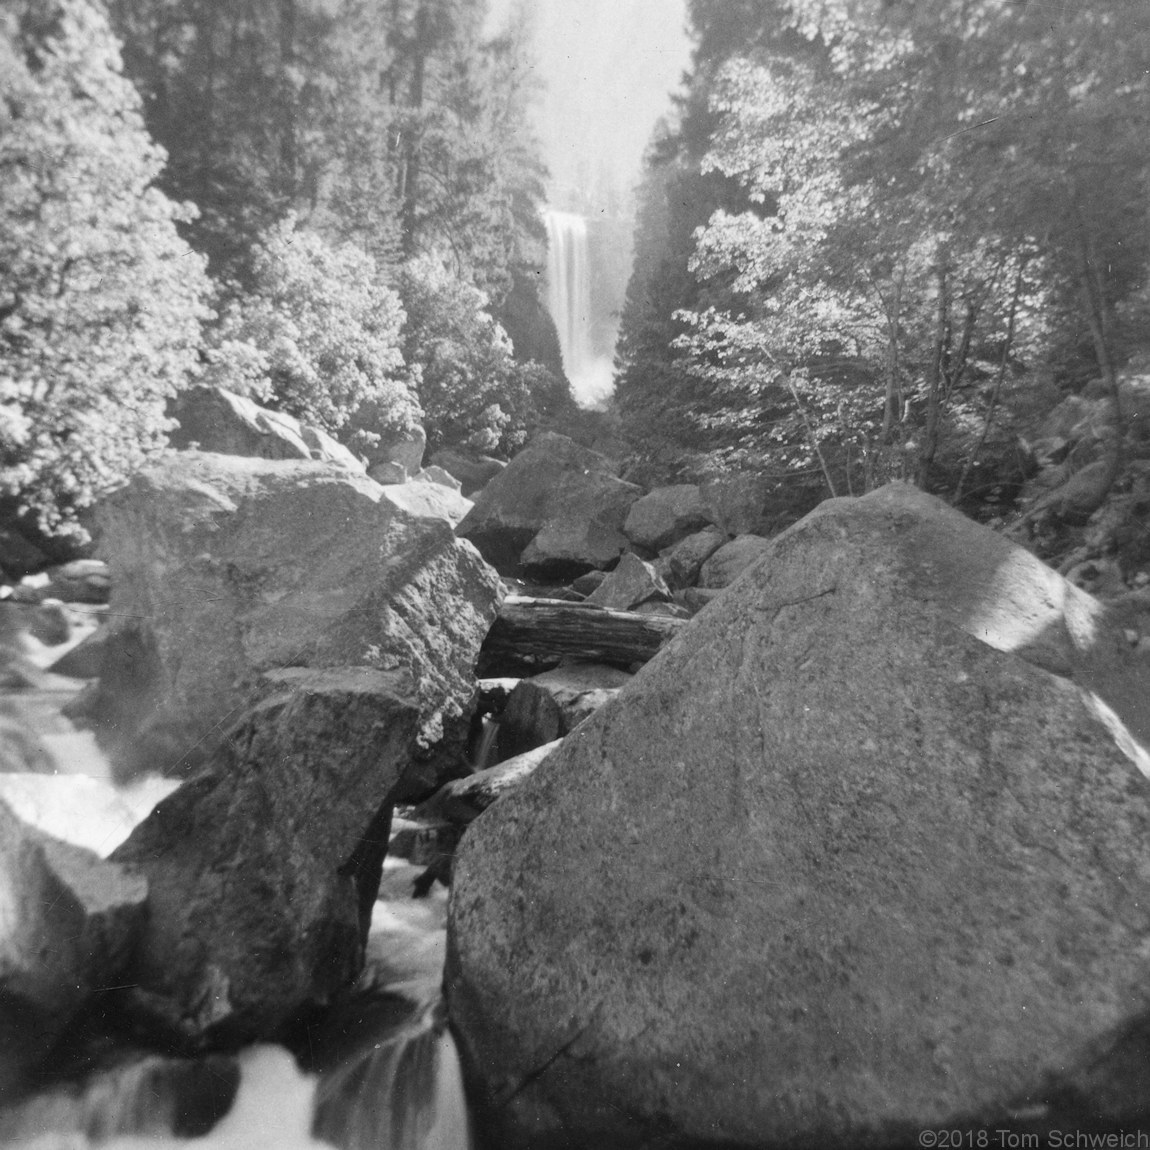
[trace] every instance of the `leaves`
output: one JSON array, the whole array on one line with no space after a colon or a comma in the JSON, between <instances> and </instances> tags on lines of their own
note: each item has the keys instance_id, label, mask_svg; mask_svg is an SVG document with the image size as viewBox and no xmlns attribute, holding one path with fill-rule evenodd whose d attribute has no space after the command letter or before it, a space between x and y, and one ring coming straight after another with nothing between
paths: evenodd
<instances>
[{"instance_id":1,"label":"leaves","mask_svg":"<svg viewBox=\"0 0 1150 1150\"><path fill-rule=\"evenodd\" d=\"M176 225L193 217L192 208L173 203L153 186L164 158L146 135L135 90L121 77L118 51L104 19L88 0L30 0L5 6L0 35L0 173L0 343L0 490L18 497L50 529L76 529L74 514L163 445L167 428L164 405L195 366L201 323L210 317L203 260L178 237Z\"/></svg>"}]
</instances>

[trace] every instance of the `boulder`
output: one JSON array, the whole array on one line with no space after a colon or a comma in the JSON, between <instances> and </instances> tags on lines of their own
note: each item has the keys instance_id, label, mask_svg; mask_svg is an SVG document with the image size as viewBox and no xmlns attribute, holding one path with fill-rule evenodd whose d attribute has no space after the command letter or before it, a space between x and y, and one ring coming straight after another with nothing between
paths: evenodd
<instances>
[{"instance_id":1,"label":"boulder","mask_svg":"<svg viewBox=\"0 0 1150 1150\"><path fill-rule=\"evenodd\" d=\"M741 535L717 549L701 566L698 581L700 587L708 589L720 589L728 586L748 568L757 562L770 548L770 541L756 535Z\"/></svg>"},{"instance_id":2,"label":"boulder","mask_svg":"<svg viewBox=\"0 0 1150 1150\"><path fill-rule=\"evenodd\" d=\"M406 483L409 477L405 468L400 463L385 460L371 465L367 473L371 479L384 486L397 485Z\"/></svg>"},{"instance_id":3,"label":"boulder","mask_svg":"<svg viewBox=\"0 0 1150 1150\"><path fill-rule=\"evenodd\" d=\"M1030 555L930 497L899 484L858 500L832 500L772 542L769 553L566 740L524 784L474 821L454 865L446 978L451 1016L485 1126L498 1146L910 1145L919 1130L997 1128L1024 1109L1066 1129L1102 1114L1116 1125L1145 1107L1146 982L1150 976L1150 798L1146 770L1144 706L1148 669L1117 654L1103 608Z\"/></svg>"},{"instance_id":4,"label":"boulder","mask_svg":"<svg viewBox=\"0 0 1150 1150\"><path fill-rule=\"evenodd\" d=\"M472 510L458 528L459 534L473 542L491 563L506 574L526 570L542 577L562 577L612 565L628 546L622 527L631 504L642 494L641 489L617 478L615 463L561 435L547 432L538 437L480 492Z\"/></svg>"},{"instance_id":5,"label":"boulder","mask_svg":"<svg viewBox=\"0 0 1150 1150\"><path fill-rule=\"evenodd\" d=\"M53 674L83 679L97 678L101 673L104 648L109 635L109 628L98 626L51 664L49 669Z\"/></svg>"},{"instance_id":6,"label":"boulder","mask_svg":"<svg viewBox=\"0 0 1150 1150\"><path fill-rule=\"evenodd\" d=\"M468 713L474 688L472 669L501 594L497 576L452 529L454 493L430 483L388 488L330 465L178 452L141 472L97 509L101 546L111 562L115 589L98 686L86 702L87 720L98 728L122 777L146 770L186 776L230 727L262 672L281 667L363 667L408 673L420 704L420 744L429 745Z\"/></svg>"},{"instance_id":7,"label":"boulder","mask_svg":"<svg viewBox=\"0 0 1150 1150\"><path fill-rule=\"evenodd\" d=\"M570 589L579 595L585 598L598 589L607 576L607 572L595 569L582 574L571 582Z\"/></svg>"},{"instance_id":8,"label":"boulder","mask_svg":"<svg viewBox=\"0 0 1150 1150\"><path fill-rule=\"evenodd\" d=\"M460 482L462 491L465 496L470 496L484 487L507 467L506 462L482 455L467 455L451 449L441 449L430 456L430 464L443 468Z\"/></svg>"},{"instance_id":9,"label":"boulder","mask_svg":"<svg viewBox=\"0 0 1150 1150\"><path fill-rule=\"evenodd\" d=\"M630 673L604 664L571 661L553 670L521 680L511 692L499 716L497 740L500 759L514 757L565 736L596 710L610 700L631 677Z\"/></svg>"},{"instance_id":10,"label":"boulder","mask_svg":"<svg viewBox=\"0 0 1150 1150\"><path fill-rule=\"evenodd\" d=\"M0 1094L17 1087L94 992L119 984L128 955L143 922L146 882L89 851L55 839L23 823L4 802L0 801L0 889L3 893L3 912L0 916L0 1030L10 1038L0 1056Z\"/></svg>"},{"instance_id":11,"label":"boulder","mask_svg":"<svg viewBox=\"0 0 1150 1150\"><path fill-rule=\"evenodd\" d=\"M676 590L692 586L698 581L703 564L721 547L729 541L727 536L713 528L689 535L664 552L660 557L657 568L671 589Z\"/></svg>"},{"instance_id":12,"label":"boulder","mask_svg":"<svg viewBox=\"0 0 1150 1150\"><path fill-rule=\"evenodd\" d=\"M27 622L29 633L42 644L50 647L59 646L68 641L72 633L72 622L63 602L58 599L46 598L30 611Z\"/></svg>"},{"instance_id":13,"label":"boulder","mask_svg":"<svg viewBox=\"0 0 1150 1150\"><path fill-rule=\"evenodd\" d=\"M434 464L421 470L412 477L417 481L433 483L448 487L458 492L462 491L462 482L443 468Z\"/></svg>"},{"instance_id":14,"label":"boulder","mask_svg":"<svg viewBox=\"0 0 1150 1150\"><path fill-rule=\"evenodd\" d=\"M416 425L410 432L381 442L371 453L371 464L390 463L396 464L412 477L420 471L427 441L426 432L422 426Z\"/></svg>"},{"instance_id":15,"label":"boulder","mask_svg":"<svg viewBox=\"0 0 1150 1150\"><path fill-rule=\"evenodd\" d=\"M608 665L595 663L571 662L522 682L540 690L546 691L557 705L560 717L559 734L566 735L607 702L633 677L630 673Z\"/></svg>"},{"instance_id":16,"label":"boulder","mask_svg":"<svg viewBox=\"0 0 1150 1150\"><path fill-rule=\"evenodd\" d=\"M691 484L680 484L656 488L633 503L628 513L624 526L624 532L632 542L658 552L710 523L710 515L702 500L699 487Z\"/></svg>"},{"instance_id":17,"label":"boulder","mask_svg":"<svg viewBox=\"0 0 1150 1150\"><path fill-rule=\"evenodd\" d=\"M172 403L171 414L180 425L169 434L170 447L181 449L196 448L200 451L270 459L311 459L338 465L358 474L364 474L362 461L326 432L303 424L292 416L264 408L250 399L218 387L198 386L181 391Z\"/></svg>"},{"instance_id":18,"label":"boulder","mask_svg":"<svg viewBox=\"0 0 1150 1150\"><path fill-rule=\"evenodd\" d=\"M648 563L631 553L626 553L606 578L585 600L590 604L618 610L628 610L650 600L670 601L671 595L669 589L652 564Z\"/></svg>"},{"instance_id":19,"label":"boulder","mask_svg":"<svg viewBox=\"0 0 1150 1150\"><path fill-rule=\"evenodd\" d=\"M259 684L262 696L243 716L201 771L156 807L111 857L149 880L148 919L125 977L127 1006L163 1034L192 1046L213 1042L232 1043L272 1034L304 1006L325 1003L357 977L386 845L390 807L423 719L423 705L408 671L363 667L326 669L286 668L268 673Z\"/></svg>"}]
</instances>

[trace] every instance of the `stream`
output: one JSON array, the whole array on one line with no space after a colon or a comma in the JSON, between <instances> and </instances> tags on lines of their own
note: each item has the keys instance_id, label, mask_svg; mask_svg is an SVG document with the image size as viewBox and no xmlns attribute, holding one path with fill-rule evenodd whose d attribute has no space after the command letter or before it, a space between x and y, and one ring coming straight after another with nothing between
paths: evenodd
<instances>
[{"instance_id":1,"label":"stream","mask_svg":"<svg viewBox=\"0 0 1150 1150\"><path fill-rule=\"evenodd\" d=\"M72 1076L62 1068L59 1081L0 1113L0 1145L27 1150L83 1150L89 1146L123 1150L175 1146L204 1150L310 1150L321 1147L362 1150L469 1150L472 1142L459 1061L447 1023L441 988L446 941L447 892L437 884L424 899L411 897L412 884L423 869L389 857L373 915L365 973L355 993L308 1029L304 1066L284 1046L254 1045L234 1055L213 1054L189 1061L112 1043L101 1048L93 1069ZM118 790L91 734L75 730L59 710L77 688L77 682L46 675L33 689L0 691L0 714L17 715L39 733L54 763L52 775L0 774L0 795L26 822L107 856L176 784L156 777Z\"/></svg>"}]
</instances>

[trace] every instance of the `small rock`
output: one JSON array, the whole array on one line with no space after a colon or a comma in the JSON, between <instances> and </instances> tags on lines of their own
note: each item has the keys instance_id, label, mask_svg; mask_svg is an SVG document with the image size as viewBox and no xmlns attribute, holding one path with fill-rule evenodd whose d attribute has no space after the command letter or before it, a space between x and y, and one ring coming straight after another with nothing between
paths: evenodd
<instances>
[{"instance_id":1,"label":"small rock","mask_svg":"<svg viewBox=\"0 0 1150 1150\"><path fill-rule=\"evenodd\" d=\"M58 646L68 641L71 635L72 626L70 618L63 602L59 599L45 598L32 612L29 627L30 633L40 642L49 647Z\"/></svg>"},{"instance_id":2,"label":"small rock","mask_svg":"<svg viewBox=\"0 0 1150 1150\"><path fill-rule=\"evenodd\" d=\"M631 553L625 553L618 564L606 577L595 591L588 596L587 602L594 605L617 610L628 610L651 599L669 601L671 597L670 591L653 566Z\"/></svg>"}]
</instances>

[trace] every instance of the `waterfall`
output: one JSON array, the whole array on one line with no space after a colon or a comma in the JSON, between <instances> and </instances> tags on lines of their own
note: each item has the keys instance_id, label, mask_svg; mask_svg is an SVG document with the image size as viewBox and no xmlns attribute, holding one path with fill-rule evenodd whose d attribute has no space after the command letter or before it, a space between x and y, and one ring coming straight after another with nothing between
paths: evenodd
<instances>
[{"instance_id":1,"label":"waterfall","mask_svg":"<svg viewBox=\"0 0 1150 1150\"><path fill-rule=\"evenodd\" d=\"M543 213L548 235L547 290L548 308L557 328L564 367L575 397L581 406L592 407L602 402L610 394L612 366L609 356L597 355L592 336L593 322L592 282L587 221L581 215L548 209Z\"/></svg>"}]
</instances>

